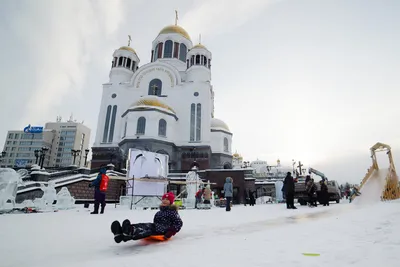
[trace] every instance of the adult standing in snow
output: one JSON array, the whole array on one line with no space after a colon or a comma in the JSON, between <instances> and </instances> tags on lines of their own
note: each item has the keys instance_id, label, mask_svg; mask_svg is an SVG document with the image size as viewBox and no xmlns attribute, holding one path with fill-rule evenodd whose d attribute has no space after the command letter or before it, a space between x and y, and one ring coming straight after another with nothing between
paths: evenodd
<instances>
[{"instance_id":1,"label":"adult standing in snow","mask_svg":"<svg viewBox=\"0 0 400 267\"><path fill-rule=\"evenodd\" d=\"M231 209L231 202L233 195L233 188L232 179L231 177L227 177L224 186L224 195L226 199L226 211L230 211Z\"/></svg>"},{"instance_id":2,"label":"adult standing in snow","mask_svg":"<svg viewBox=\"0 0 400 267\"><path fill-rule=\"evenodd\" d=\"M287 209L297 209L294 205L294 197L295 185L294 180L290 172L287 172L287 174L284 180L284 186L286 198L286 201Z\"/></svg>"},{"instance_id":3,"label":"adult standing in snow","mask_svg":"<svg viewBox=\"0 0 400 267\"><path fill-rule=\"evenodd\" d=\"M324 207L325 206L329 206L329 195L328 190L327 183L325 179L322 179L320 182L320 199Z\"/></svg>"},{"instance_id":4,"label":"adult standing in snow","mask_svg":"<svg viewBox=\"0 0 400 267\"><path fill-rule=\"evenodd\" d=\"M105 207L106 203L105 201L106 197L106 191L108 187L108 184L109 178L106 174L106 170L105 168L101 168L97 177L90 185L89 183L89 187L94 187L95 190L94 195L94 211L90 213L93 214L98 214L100 205L101 205L101 209L100 213L103 214L104 212Z\"/></svg>"}]
</instances>

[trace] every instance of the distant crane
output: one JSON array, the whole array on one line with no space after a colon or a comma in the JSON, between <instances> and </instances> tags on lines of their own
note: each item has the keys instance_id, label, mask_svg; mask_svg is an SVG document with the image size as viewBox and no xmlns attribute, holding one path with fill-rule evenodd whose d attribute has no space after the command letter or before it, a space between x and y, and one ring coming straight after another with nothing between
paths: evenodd
<instances>
[{"instance_id":1,"label":"distant crane","mask_svg":"<svg viewBox=\"0 0 400 267\"><path fill-rule=\"evenodd\" d=\"M317 170L310 167L309 170L309 174L313 173L314 174L319 176L324 180L328 180L328 178L321 172Z\"/></svg>"}]
</instances>

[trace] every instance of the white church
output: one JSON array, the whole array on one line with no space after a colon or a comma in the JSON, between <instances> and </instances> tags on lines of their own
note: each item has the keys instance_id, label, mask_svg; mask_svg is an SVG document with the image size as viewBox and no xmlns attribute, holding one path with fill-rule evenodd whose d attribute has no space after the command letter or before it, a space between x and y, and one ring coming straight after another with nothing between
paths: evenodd
<instances>
[{"instance_id":1,"label":"white church","mask_svg":"<svg viewBox=\"0 0 400 267\"><path fill-rule=\"evenodd\" d=\"M162 29L151 44L151 62L140 66L140 60L136 52L130 45L121 47L113 52L113 59L108 82L104 84L93 152L92 169L111 161L115 164L124 161L130 147L169 155L169 169L174 170L188 170L195 160L201 169L227 169L232 168L232 156L231 152L232 134L226 123L214 117L214 91L211 81L212 54L204 45L200 44L193 45L191 38L186 31L176 23Z\"/></svg>"}]
</instances>

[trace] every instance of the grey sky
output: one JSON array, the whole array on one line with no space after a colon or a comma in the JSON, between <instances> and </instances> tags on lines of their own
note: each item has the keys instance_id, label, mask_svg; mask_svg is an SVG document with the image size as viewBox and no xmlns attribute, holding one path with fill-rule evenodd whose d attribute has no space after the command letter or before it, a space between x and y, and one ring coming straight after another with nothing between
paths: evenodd
<instances>
[{"instance_id":1,"label":"grey sky","mask_svg":"<svg viewBox=\"0 0 400 267\"><path fill-rule=\"evenodd\" d=\"M77 120L83 120L95 132L103 82L108 82L108 74L114 49L126 44L128 33L133 37L132 47L137 51L143 65L149 61L152 41L163 27L174 22L174 9L179 10L179 24L189 32L194 43L202 33L202 42L213 54L212 81L216 96L216 117L224 120L234 133L233 147L248 160L264 159L273 164L279 157L283 164L289 164L292 159L300 160L327 173L329 177L359 181L370 164L368 148L378 141L387 143L394 148L394 159L400 161L400 131L397 120L400 116L399 96L400 64L400 1L368 0L269 0L127 1L40 1L10 1L1 2L0 17L0 29L2 58L0 68L3 96L0 100L3 117L0 127L0 143L3 144L7 129L22 129L26 124L40 125L61 115L66 120L72 112Z\"/></svg>"}]
</instances>

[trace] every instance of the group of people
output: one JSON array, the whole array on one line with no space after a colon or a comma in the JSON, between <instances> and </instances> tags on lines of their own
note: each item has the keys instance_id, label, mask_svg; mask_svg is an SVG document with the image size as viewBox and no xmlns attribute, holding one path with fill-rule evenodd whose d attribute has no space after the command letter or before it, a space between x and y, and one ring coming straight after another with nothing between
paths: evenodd
<instances>
[{"instance_id":1,"label":"group of people","mask_svg":"<svg viewBox=\"0 0 400 267\"><path fill-rule=\"evenodd\" d=\"M317 203L318 199L323 206L329 206L329 195L328 191L327 180L323 178L320 182L320 189L321 190L317 191L317 187L313 179L308 175L305 180L306 191L308 196L308 200L307 202L309 207L317 207ZM283 184L282 191L285 195L286 199L286 203L287 209L297 209L294 204L295 186L296 180L289 171L284 180Z\"/></svg>"},{"instance_id":2,"label":"group of people","mask_svg":"<svg viewBox=\"0 0 400 267\"><path fill-rule=\"evenodd\" d=\"M195 197L196 198L195 207L195 208L199 207L197 205L202 203L205 204L211 204L211 200L213 196L210 186L210 185L205 186L207 187L201 188L196 192Z\"/></svg>"}]
</instances>

